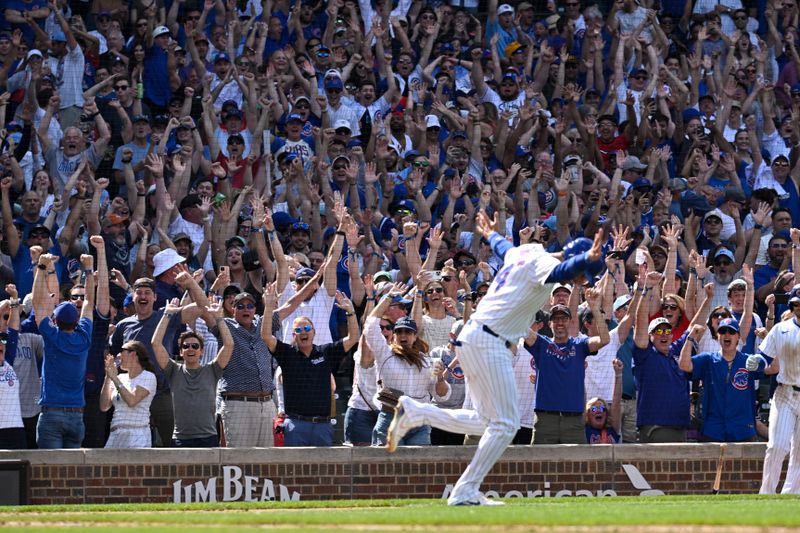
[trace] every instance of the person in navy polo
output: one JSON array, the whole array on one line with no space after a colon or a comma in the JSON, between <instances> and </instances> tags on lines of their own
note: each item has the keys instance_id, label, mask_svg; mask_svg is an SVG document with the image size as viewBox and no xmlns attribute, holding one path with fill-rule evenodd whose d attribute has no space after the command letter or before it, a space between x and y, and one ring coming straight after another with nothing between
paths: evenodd
<instances>
[{"instance_id":1,"label":"person in navy polo","mask_svg":"<svg viewBox=\"0 0 800 533\"><path fill-rule=\"evenodd\" d=\"M648 311L651 299L647 295L662 278L658 272L649 272L644 280L641 275L636 290L643 294L637 309L634 327L633 371L638 391L637 402L637 423L641 443L685 442L686 432L690 422L690 406L688 374L679 368L676 349L673 345L685 342L686 334L673 343L672 337L673 329L669 320L663 317L656 318L648 323Z\"/></svg>"},{"instance_id":2,"label":"person in navy polo","mask_svg":"<svg viewBox=\"0 0 800 533\"><path fill-rule=\"evenodd\" d=\"M331 424L331 403L333 399L331 384L331 376L347 353L355 346L359 338L359 328L352 302L337 290L336 305L343 310L347 318L348 335L340 341L322 345L314 345L315 326L308 317L300 316L294 319L292 324L293 336L291 345L280 341L273 334L269 320L263 320L261 324L261 335L270 352L279 363L282 373L286 419L284 425L286 447L307 446L331 446L333 442L333 428ZM271 316L279 303L274 282L264 290L264 316Z\"/></svg>"},{"instance_id":3,"label":"person in navy polo","mask_svg":"<svg viewBox=\"0 0 800 533\"><path fill-rule=\"evenodd\" d=\"M609 331L599 307L601 294L593 288L585 292L593 316L597 319L597 336L590 337L583 335L572 337L568 334L572 315L569 307L559 304L551 308L550 322L553 338L537 334L532 344L526 344L526 348L533 356L536 363L538 384L536 392L536 420L534 430L534 444L586 444L586 439L583 416L585 405L585 359L609 343Z\"/></svg>"},{"instance_id":4,"label":"person in navy polo","mask_svg":"<svg viewBox=\"0 0 800 533\"><path fill-rule=\"evenodd\" d=\"M734 318L728 318L720 321L717 329L721 350L714 352L704 352L692 357L691 352L705 332L705 326L698 324L694 325L689 334L689 338L681 350L679 364L682 370L691 374L691 380L703 380L704 392L702 399L703 425L701 431L703 441L735 442L752 441L756 440L756 393L755 382L764 375L759 371L747 371L746 362L749 355L741 352L737 349L740 339L739 322Z\"/></svg>"}]
</instances>

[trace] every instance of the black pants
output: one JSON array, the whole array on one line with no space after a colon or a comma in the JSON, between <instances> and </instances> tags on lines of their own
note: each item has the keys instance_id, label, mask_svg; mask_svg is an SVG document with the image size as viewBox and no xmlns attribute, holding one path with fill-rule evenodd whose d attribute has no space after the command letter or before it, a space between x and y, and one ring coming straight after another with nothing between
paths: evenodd
<instances>
[{"instance_id":1,"label":"black pants","mask_svg":"<svg viewBox=\"0 0 800 533\"><path fill-rule=\"evenodd\" d=\"M38 449L38 446L36 440L37 427L39 415L38 414L28 418L23 418L24 429L27 445L27 449Z\"/></svg>"},{"instance_id":2,"label":"black pants","mask_svg":"<svg viewBox=\"0 0 800 533\"><path fill-rule=\"evenodd\" d=\"M464 435L449 432L433 427L432 426L430 438L431 440L431 445L464 445Z\"/></svg>"},{"instance_id":3,"label":"black pants","mask_svg":"<svg viewBox=\"0 0 800 533\"><path fill-rule=\"evenodd\" d=\"M110 421L109 412L104 412L100 410L100 395L99 392L95 394L87 394L85 397L84 420L85 432L82 446L86 448L103 448L108 438Z\"/></svg>"},{"instance_id":4,"label":"black pants","mask_svg":"<svg viewBox=\"0 0 800 533\"><path fill-rule=\"evenodd\" d=\"M9 450L15 450L26 449L26 433L24 428L20 427L21 428L6 428L0 429L0 449Z\"/></svg>"},{"instance_id":5,"label":"black pants","mask_svg":"<svg viewBox=\"0 0 800 533\"><path fill-rule=\"evenodd\" d=\"M531 445L533 438L533 429L525 427L520 427L515 436L511 444L518 445Z\"/></svg>"}]
</instances>

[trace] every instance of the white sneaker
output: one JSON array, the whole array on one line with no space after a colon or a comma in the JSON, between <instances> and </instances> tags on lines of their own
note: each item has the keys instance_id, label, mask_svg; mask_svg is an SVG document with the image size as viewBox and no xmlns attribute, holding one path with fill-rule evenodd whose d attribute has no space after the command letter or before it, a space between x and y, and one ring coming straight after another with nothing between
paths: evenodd
<instances>
[{"instance_id":1,"label":"white sneaker","mask_svg":"<svg viewBox=\"0 0 800 533\"><path fill-rule=\"evenodd\" d=\"M389 453L394 453L399 443L408 432L414 427L406 410L402 405L402 398L395 409L394 417L388 429L386 448Z\"/></svg>"}]
</instances>

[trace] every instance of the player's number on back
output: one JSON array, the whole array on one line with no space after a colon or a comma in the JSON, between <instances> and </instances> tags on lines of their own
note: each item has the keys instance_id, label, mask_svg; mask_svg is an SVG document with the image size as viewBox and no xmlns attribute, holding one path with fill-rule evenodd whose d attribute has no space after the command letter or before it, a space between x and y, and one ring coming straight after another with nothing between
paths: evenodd
<instances>
[{"instance_id":1,"label":"player's number on back","mask_svg":"<svg viewBox=\"0 0 800 533\"><path fill-rule=\"evenodd\" d=\"M499 273L495 279L495 284L494 291L498 290L504 285L507 278L509 276L514 265L513 264L506 267Z\"/></svg>"}]
</instances>

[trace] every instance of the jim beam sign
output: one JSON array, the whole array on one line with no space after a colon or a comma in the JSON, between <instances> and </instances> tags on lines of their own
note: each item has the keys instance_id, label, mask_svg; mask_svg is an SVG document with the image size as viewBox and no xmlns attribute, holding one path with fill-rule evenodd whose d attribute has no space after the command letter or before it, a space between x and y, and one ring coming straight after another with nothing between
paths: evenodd
<instances>
[{"instance_id":1,"label":"jim beam sign","mask_svg":"<svg viewBox=\"0 0 800 533\"><path fill-rule=\"evenodd\" d=\"M178 503L232 501L259 502L270 501L300 501L300 494L294 491L290 492L287 487L281 484L277 485L277 494L275 484L270 479L244 475L242 469L237 466L223 466L222 491L222 496L220 500L217 488L217 476L205 480L185 484L183 480L178 480L173 483L173 502Z\"/></svg>"}]
</instances>

